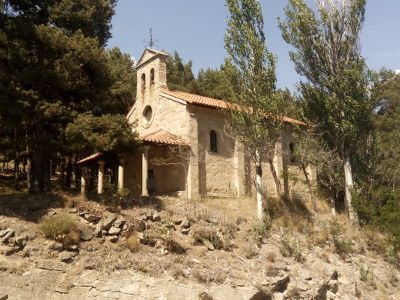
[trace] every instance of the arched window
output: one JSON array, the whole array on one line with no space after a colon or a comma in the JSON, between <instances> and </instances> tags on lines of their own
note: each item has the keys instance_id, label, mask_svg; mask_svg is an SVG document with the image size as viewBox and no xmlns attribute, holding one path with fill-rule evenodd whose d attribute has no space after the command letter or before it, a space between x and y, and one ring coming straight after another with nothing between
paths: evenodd
<instances>
[{"instance_id":1,"label":"arched window","mask_svg":"<svg viewBox=\"0 0 400 300\"><path fill-rule=\"evenodd\" d=\"M289 145L290 159L291 162L295 162L295 145L294 143L290 143Z\"/></svg>"},{"instance_id":2,"label":"arched window","mask_svg":"<svg viewBox=\"0 0 400 300\"><path fill-rule=\"evenodd\" d=\"M216 153L218 152L217 135L215 131L213 130L211 130L210 133L210 151Z\"/></svg>"},{"instance_id":3,"label":"arched window","mask_svg":"<svg viewBox=\"0 0 400 300\"><path fill-rule=\"evenodd\" d=\"M143 73L141 77L142 82L141 83L142 87L141 85L142 92L144 92L146 87L146 75Z\"/></svg>"},{"instance_id":4,"label":"arched window","mask_svg":"<svg viewBox=\"0 0 400 300\"><path fill-rule=\"evenodd\" d=\"M155 72L153 67L150 71L150 83L152 86L155 82Z\"/></svg>"}]
</instances>

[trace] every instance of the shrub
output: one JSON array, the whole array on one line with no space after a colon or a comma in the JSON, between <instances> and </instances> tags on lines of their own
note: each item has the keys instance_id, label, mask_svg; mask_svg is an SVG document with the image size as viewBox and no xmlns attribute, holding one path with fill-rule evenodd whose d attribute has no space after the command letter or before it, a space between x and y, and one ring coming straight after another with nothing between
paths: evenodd
<instances>
[{"instance_id":1,"label":"shrub","mask_svg":"<svg viewBox=\"0 0 400 300\"><path fill-rule=\"evenodd\" d=\"M66 214L59 214L52 216L43 218L40 223L40 228L44 234L46 238L55 239L61 235L67 235L74 232L77 228L76 223L70 215ZM79 235L78 238L79 240Z\"/></svg>"},{"instance_id":2,"label":"shrub","mask_svg":"<svg viewBox=\"0 0 400 300\"><path fill-rule=\"evenodd\" d=\"M331 224L330 231L335 249L335 252L339 254L340 256L344 257L354 251L352 243L352 241L344 238L342 232L343 231L339 223L335 220L334 220L330 222L330 226Z\"/></svg>"},{"instance_id":3,"label":"shrub","mask_svg":"<svg viewBox=\"0 0 400 300\"><path fill-rule=\"evenodd\" d=\"M377 288L377 286L375 280L375 276L371 270L368 266L364 268L363 266L360 266L360 280L365 282L375 289Z\"/></svg>"},{"instance_id":4,"label":"shrub","mask_svg":"<svg viewBox=\"0 0 400 300\"><path fill-rule=\"evenodd\" d=\"M203 240L207 240L212 244L215 249L222 249L223 247L223 243L217 232L214 228L210 228L202 227L203 228L198 228L194 233L193 235L194 239L201 242Z\"/></svg>"},{"instance_id":5,"label":"shrub","mask_svg":"<svg viewBox=\"0 0 400 300\"><path fill-rule=\"evenodd\" d=\"M133 253L137 252L140 250L141 246L139 238L133 235L124 241L123 246L128 249Z\"/></svg>"},{"instance_id":6,"label":"shrub","mask_svg":"<svg viewBox=\"0 0 400 300\"><path fill-rule=\"evenodd\" d=\"M270 228L270 227L266 219L263 220L253 224L252 229L252 234L254 239L257 243L258 246L260 246L262 242L262 241L265 237L267 232Z\"/></svg>"},{"instance_id":7,"label":"shrub","mask_svg":"<svg viewBox=\"0 0 400 300\"><path fill-rule=\"evenodd\" d=\"M280 248L281 254L285 257L293 257L296 261L301 262L305 261L304 260L304 256L303 258L301 246L299 240L294 237L288 233L286 232L283 236L281 240L281 244Z\"/></svg>"},{"instance_id":8,"label":"shrub","mask_svg":"<svg viewBox=\"0 0 400 300\"><path fill-rule=\"evenodd\" d=\"M258 255L259 251L259 250L257 246L252 244L253 243L246 243L243 248L243 252L244 256L248 259L250 259Z\"/></svg>"}]
</instances>

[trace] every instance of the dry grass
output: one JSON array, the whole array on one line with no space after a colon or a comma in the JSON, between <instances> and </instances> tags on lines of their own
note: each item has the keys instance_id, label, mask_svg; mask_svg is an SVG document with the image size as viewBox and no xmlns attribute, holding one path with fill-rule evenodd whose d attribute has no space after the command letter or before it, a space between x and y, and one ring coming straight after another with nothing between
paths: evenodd
<instances>
[{"instance_id":1,"label":"dry grass","mask_svg":"<svg viewBox=\"0 0 400 300\"><path fill-rule=\"evenodd\" d=\"M134 235L131 235L130 237L126 239L123 243L123 246L128 249L133 253L134 253L138 252L141 248L141 246L140 241L138 237Z\"/></svg>"},{"instance_id":2,"label":"dry grass","mask_svg":"<svg viewBox=\"0 0 400 300\"><path fill-rule=\"evenodd\" d=\"M42 219L39 225L46 238L55 239L59 236L69 234L76 231L77 227L77 223L75 221L70 215L66 214L58 214L50 217L46 217Z\"/></svg>"}]
</instances>

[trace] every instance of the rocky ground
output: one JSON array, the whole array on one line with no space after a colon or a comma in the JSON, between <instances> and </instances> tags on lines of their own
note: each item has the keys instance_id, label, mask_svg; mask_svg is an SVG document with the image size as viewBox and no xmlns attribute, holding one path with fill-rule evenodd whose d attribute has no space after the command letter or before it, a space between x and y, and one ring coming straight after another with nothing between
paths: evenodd
<instances>
[{"instance_id":1,"label":"rocky ground","mask_svg":"<svg viewBox=\"0 0 400 300\"><path fill-rule=\"evenodd\" d=\"M126 209L113 209L92 201L85 201L79 198L71 198L62 205L58 203L45 208L32 206L24 210L0 206L0 299L66 299L307 299L400 299L399 285L400 273L388 256L378 254L376 240L380 239L378 234L370 234L370 241L357 232L347 231L343 224L332 223L327 216L287 211L275 215L272 228L267 228L254 221L252 199L208 199L197 203L175 198L148 199ZM44 218L66 215L74 218L76 236L64 235L49 239L45 238L39 221Z\"/></svg>"}]
</instances>

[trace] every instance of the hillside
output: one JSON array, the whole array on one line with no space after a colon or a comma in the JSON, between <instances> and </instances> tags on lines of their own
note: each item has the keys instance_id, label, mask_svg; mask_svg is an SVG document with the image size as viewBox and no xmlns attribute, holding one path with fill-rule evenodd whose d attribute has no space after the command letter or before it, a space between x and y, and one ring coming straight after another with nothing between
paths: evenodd
<instances>
[{"instance_id":1,"label":"hillside","mask_svg":"<svg viewBox=\"0 0 400 300\"><path fill-rule=\"evenodd\" d=\"M197 202L168 197L148 199L142 202L133 202L124 210L60 193L49 195L28 196L21 194L2 195L0 199L0 229L1 247L0 268L1 296L8 295L10 299L88 299L96 298L121 299L211 299L399 299L399 272L395 265L395 257L385 243L384 237L375 232L348 230L340 215L335 222L329 216L327 207L321 200L318 214L314 215L308 210L308 203L302 203L298 200L288 203L273 202L273 219L271 229L254 222L253 209L255 205L251 199L207 199ZM56 228L72 220L73 225L68 233L45 239L44 233L51 234L56 232ZM41 220L47 220L47 228Z\"/></svg>"}]
</instances>

